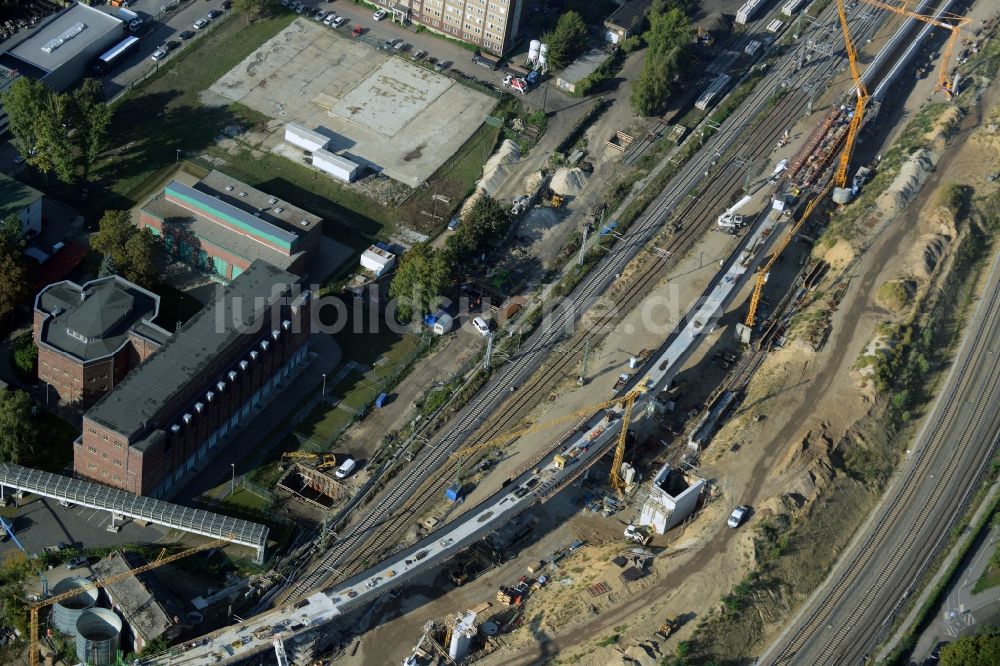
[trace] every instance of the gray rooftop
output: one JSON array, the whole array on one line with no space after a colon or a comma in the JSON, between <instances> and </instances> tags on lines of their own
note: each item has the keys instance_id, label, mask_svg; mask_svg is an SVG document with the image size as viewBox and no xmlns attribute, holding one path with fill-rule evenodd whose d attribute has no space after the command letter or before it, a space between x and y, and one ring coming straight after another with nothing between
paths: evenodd
<instances>
[{"instance_id":1,"label":"gray rooftop","mask_svg":"<svg viewBox=\"0 0 1000 666\"><path fill-rule=\"evenodd\" d=\"M51 20L34 34L10 51L12 55L50 73L82 52L92 43L102 38L110 32L118 31L124 39L123 22L119 19L92 7L77 3ZM84 25L83 29L71 37L77 25Z\"/></svg>"},{"instance_id":2,"label":"gray rooftop","mask_svg":"<svg viewBox=\"0 0 1000 666\"><path fill-rule=\"evenodd\" d=\"M35 309L50 315L42 324L40 338L42 343L82 361L92 361L114 353L127 343L131 331L162 345L171 334L153 323L158 313L159 303L158 296L118 276L110 276L79 285L68 280L48 285L35 298Z\"/></svg>"},{"instance_id":3,"label":"gray rooftop","mask_svg":"<svg viewBox=\"0 0 1000 666\"><path fill-rule=\"evenodd\" d=\"M19 213L25 208L42 197L42 193L28 185L5 174L0 173L0 219L11 213Z\"/></svg>"},{"instance_id":4,"label":"gray rooftop","mask_svg":"<svg viewBox=\"0 0 1000 666\"><path fill-rule=\"evenodd\" d=\"M597 70L610 56L610 54L601 49L592 49L579 57L568 66L562 73L558 75L558 78L575 85Z\"/></svg>"},{"instance_id":5,"label":"gray rooftop","mask_svg":"<svg viewBox=\"0 0 1000 666\"><path fill-rule=\"evenodd\" d=\"M173 623L172 617L183 617L181 604L174 594L161 583L152 571L137 575L128 576L106 586L105 589L134 632L146 642L166 633L179 633L181 628ZM139 554L128 552L114 552L107 558L101 560L93 566L94 572L103 580L129 571L146 563ZM169 631L176 626L173 632Z\"/></svg>"},{"instance_id":6,"label":"gray rooftop","mask_svg":"<svg viewBox=\"0 0 1000 666\"><path fill-rule=\"evenodd\" d=\"M173 425L160 420L176 418L177 414L160 414L170 398L189 384L205 385L222 377L223 372L231 368L213 368L213 361L226 349L241 342L243 328L253 324L277 299L288 294L300 279L259 259L220 293L215 302L188 321L171 340L152 355L112 391L104 396L86 413L84 418L105 426L128 437L130 444L136 443L149 431ZM275 284L282 287L275 295ZM218 377L208 376L209 372L218 373ZM239 324L233 324L238 314Z\"/></svg>"},{"instance_id":7,"label":"gray rooftop","mask_svg":"<svg viewBox=\"0 0 1000 666\"><path fill-rule=\"evenodd\" d=\"M301 251L287 255L253 239L195 214L188 210L160 196L151 200L143 207L143 211L161 220L169 227L183 227L184 231L245 259L249 262L258 258L282 269L287 269L302 255Z\"/></svg>"},{"instance_id":8,"label":"gray rooftop","mask_svg":"<svg viewBox=\"0 0 1000 666\"><path fill-rule=\"evenodd\" d=\"M606 19L605 24L609 24L621 27L626 29L632 33L636 32L641 26L644 20L646 12L652 4L652 0L630 0L619 7Z\"/></svg>"},{"instance_id":9,"label":"gray rooftop","mask_svg":"<svg viewBox=\"0 0 1000 666\"><path fill-rule=\"evenodd\" d=\"M214 169L196 184L195 188L213 196L217 196L225 202L251 213L256 211L260 213L260 218L299 234L309 231L321 224L322 218L235 179Z\"/></svg>"}]
</instances>

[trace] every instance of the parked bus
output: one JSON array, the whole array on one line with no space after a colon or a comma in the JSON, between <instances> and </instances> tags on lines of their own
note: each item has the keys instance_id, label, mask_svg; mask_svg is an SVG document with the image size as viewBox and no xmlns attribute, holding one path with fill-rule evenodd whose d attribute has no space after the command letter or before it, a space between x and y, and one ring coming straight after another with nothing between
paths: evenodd
<instances>
[{"instance_id":1,"label":"parked bus","mask_svg":"<svg viewBox=\"0 0 1000 666\"><path fill-rule=\"evenodd\" d=\"M137 51L139 46L139 38L134 36L129 36L95 60L92 66L94 73L101 76L105 75L121 64Z\"/></svg>"}]
</instances>

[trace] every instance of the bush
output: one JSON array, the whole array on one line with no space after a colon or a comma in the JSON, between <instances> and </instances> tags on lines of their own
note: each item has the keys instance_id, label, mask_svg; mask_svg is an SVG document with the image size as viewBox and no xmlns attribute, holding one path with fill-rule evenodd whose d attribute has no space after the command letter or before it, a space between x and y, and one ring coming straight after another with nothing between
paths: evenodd
<instances>
[{"instance_id":1,"label":"bush","mask_svg":"<svg viewBox=\"0 0 1000 666\"><path fill-rule=\"evenodd\" d=\"M14 340L12 346L13 365L18 379L27 384L33 384L36 376L36 366L38 354L38 350L34 343L32 335L29 333L21 336Z\"/></svg>"},{"instance_id":2,"label":"bush","mask_svg":"<svg viewBox=\"0 0 1000 666\"><path fill-rule=\"evenodd\" d=\"M623 40L622 40L618 47L623 54L629 54L643 46L642 38L638 35L633 35Z\"/></svg>"}]
</instances>

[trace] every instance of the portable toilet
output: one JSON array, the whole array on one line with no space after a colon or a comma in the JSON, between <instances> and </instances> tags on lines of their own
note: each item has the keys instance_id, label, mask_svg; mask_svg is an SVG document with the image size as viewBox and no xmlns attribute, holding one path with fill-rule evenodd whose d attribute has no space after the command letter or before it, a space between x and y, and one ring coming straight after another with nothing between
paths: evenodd
<instances>
[{"instance_id":1,"label":"portable toilet","mask_svg":"<svg viewBox=\"0 0 1000 666\"><path fill-rule=\"evenodd\" d=\"M457 482L450 485L446 488L445 496L446 500L451 503L455 503L459 501L461 494L461 484Z\"/></svg>"},{"instance_id":2,"label":"portable toilet","mask_svg":"<svg viewBox=\"0 0 1000 666\"><path fill-rule=\"evenodd\" d=\"M388 394L382 391L377 397L375 401L375 407L379 409L383 407L388 398Z\"/></svg>"}]
</instances>

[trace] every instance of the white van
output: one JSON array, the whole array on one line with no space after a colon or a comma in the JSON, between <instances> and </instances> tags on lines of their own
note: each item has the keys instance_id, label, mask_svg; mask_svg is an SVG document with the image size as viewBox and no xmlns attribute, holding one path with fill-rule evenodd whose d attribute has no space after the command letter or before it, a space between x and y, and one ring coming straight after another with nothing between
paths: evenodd
<instances>
[{"instance_id":1,"label":"white van","mask_svg":"<svg viewBox=\"0 0 1000 666\"><path fill-rule=\"evenodd\" d=\"M479 317L475 317L472 322L474 326L479 333L484 336L488 336L490 333L490 327L483 319Z\"/></svg>"},{"instance_id":2,"label":"white van","mask_svg":"<svg viewBox=\"0 0 1000 666\"><path fill-rule=\"evenodd\" d=\"M347 458L340 466L335 473L336 478L340 479L344 479L353 472L356 466L356 461L351 458Z\"/></svg>"}]
</instances>

